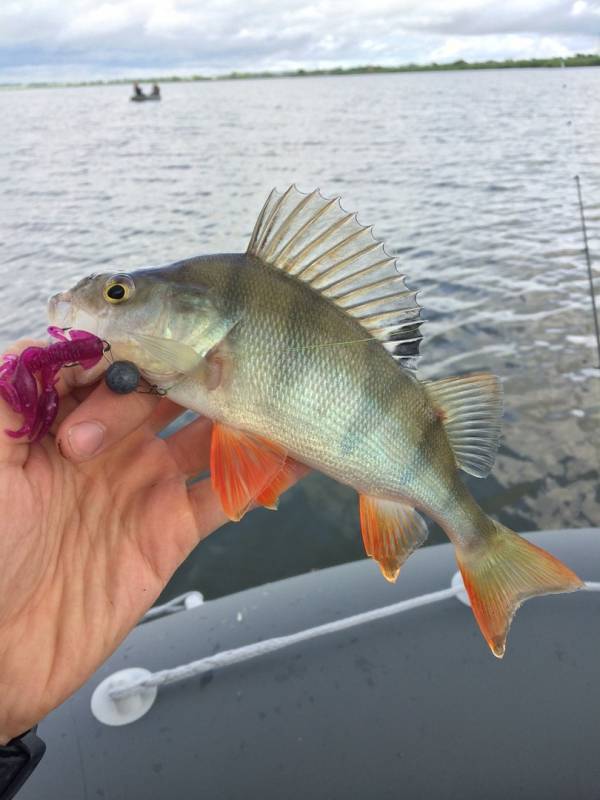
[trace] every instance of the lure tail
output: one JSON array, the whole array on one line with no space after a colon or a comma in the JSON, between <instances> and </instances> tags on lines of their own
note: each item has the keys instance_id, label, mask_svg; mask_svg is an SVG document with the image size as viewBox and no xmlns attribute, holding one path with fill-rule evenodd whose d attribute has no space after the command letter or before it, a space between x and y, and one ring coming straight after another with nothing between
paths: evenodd
<instances>
[{"instance_id":1,"label":"lure tail","mask_svg":"<svg viewBox=\"0 0 600 800\"><path fill-rule=\"evenodd\" d=\"M489 520L492 529L474 549L457 551L457 560L472 609L481 631L495 656L500 658L504 655L507 635L513 617L520 605L530 597L553 593L571 592L581 588L583 584L577 575L556 558L522 538L497 522Z\"/></svg>"}]
</instances>

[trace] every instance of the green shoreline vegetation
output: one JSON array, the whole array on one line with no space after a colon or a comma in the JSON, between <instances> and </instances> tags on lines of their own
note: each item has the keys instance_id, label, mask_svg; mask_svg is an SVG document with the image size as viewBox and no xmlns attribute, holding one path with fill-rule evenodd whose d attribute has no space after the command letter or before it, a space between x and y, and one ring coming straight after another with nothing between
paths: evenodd
<instances>
[{"instance_id":1,"label":"green shoreline vegetation","mask_svg":"<svg viewBox=\"0 0 600 800\"><path fill-rule=\"evenodd\" d=\"M501 69L577 67L600 66L600 54L577 54L566 58L558 57L551 58L492 60L477 62L470 62L459 60L451 63L411 64L392 66L366 65L347 68L340 67L327 69L300 69L292 71L270 72L236 72L215 76L192 75L188 76L161 76L138 79L140 83L163 83L284 78L297 77L334 76L420 72ZM97 86L127 84L132 84L136 78L114 78L116 79L81 81L58 82L0 83L0 88L48 88Z\"/></svg>"}]
</instances>

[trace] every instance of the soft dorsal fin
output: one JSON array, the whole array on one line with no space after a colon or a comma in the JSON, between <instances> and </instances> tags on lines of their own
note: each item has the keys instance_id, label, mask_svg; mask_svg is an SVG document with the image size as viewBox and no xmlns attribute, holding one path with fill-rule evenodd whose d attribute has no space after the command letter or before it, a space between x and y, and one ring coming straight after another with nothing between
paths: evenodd
<instances>
[{"instance_id":1,"label":"soft dorsal fin","mask_svg":"<svg viewBox=\"0 0 600 800\"><path fill-rule=\"evenodd\" d=\"M439 412L449 438L458 466L466 472L477 477L486 477L492 469L498 447L501 427L502 405L502 390L500 382L496 376L486 373L481 373L460 377L453 377L423 384L434 406Z\"/></svg>"},{"instance_id":2,"label":"soft dorsal fin","mask_svg":"<svg viewBox=\"0 0 600 800\"><path fill-rule=\"evenodd\" d=\"M374 238L371 228L360 225L354 213L345 212L338 198L326 199L316 190L308 194L301 193L295 186L290 186L284 193L272 190L260 214L251 237L247 252L303 281L358 320L370 334L381 341L389 352L406 367L414 368L420 341L420 307L416 301L416 292L409 290L397 269L395 259L387 254L382 243Z\"/></svg>"}]
</instances>

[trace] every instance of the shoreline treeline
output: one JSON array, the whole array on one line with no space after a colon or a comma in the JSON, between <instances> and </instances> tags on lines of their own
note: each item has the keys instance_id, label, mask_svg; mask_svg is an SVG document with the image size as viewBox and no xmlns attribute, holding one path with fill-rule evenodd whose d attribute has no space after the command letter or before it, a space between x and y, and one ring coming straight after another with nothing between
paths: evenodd
<instances>
[{"instance_id":1,"label":"shoreline treeline","mask_svg":"<svg viewBox=\"0 0 600 800\"><path fill-rule=\"evenodd\" d=\"M340 67L325 69L301 69L276 72L272 71L244 72L234 71L227 74L212 76L196 74L188 76L157 76L137 80L144 83L162 83L287 78L294 77L336 76L441 71L483 70L490 69L557 68L600 66L600 54L578 54L567 57L524 59L491 60L476 62L469 62L461 59L450 63L410 64L392 66L364 65L346 68ZM137 79L128 77L102 80L55 82L1 83L0 88L33 88L78 87L129 84Z\"/></svg>"}]
</instances>

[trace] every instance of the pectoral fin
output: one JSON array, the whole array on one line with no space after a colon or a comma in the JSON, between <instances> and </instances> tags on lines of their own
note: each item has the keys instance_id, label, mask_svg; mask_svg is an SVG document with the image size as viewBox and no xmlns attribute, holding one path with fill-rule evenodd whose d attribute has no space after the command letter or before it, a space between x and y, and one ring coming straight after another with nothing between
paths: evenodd
<instances>
[{"instance_id":1,"label":"pectoral fin","mask_svg":"<svg viewBox=\"0 0 600 800\"><path fill-rule=\"evenodd\" d=\"M184 374L193 370L199 365L202 359L200 355L190 346L174 340L162 338L136 332L129 332L130 337L140 345L150 354L170 368L175 372Z\"/></svg>"},{"instance_id":2,"label":"pectoral fin","mask_svg":"<svg viewBox=\"0 0 600 800\"><path fill-rule=\"evenodd\" d=\"M265 499L272 503L276 498L271 487L283 471L287 452L279 446L259 436L234 429L217 422L213 426L211 445L210 467L213 488L219 495L224 512L232 521L239 521L254 502L266 504L261 498L263 492Z\"/></svg>"},{"instance_id":3,"label":"pectoral fin","mask_svg":"<svg viewBox=\"0 0 600 800\"><path fill-rule=\"evenodd\" d=\"M412 552L426 540L428 532L426 523L412 507L402 503L360 495L360 518L362 535L366 553L378 562L383 575L389 582L394 582L398 576L400 568Z\"/></svg>"}]
</instances>

